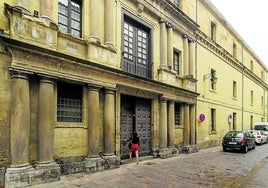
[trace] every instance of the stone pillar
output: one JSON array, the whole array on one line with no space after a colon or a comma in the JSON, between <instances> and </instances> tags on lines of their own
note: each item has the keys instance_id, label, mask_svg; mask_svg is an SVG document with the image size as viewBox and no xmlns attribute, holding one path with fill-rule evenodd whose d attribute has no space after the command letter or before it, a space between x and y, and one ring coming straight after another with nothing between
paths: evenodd
<instances>
[{"instance_id":1,"label":"stone pillar","mask_svg":"<svg viewBox=\"0 0 268 188\"><path fill-rule=\"evenodd\" d=\"M115 151L115 110L115 93L114 89L105 88L105 94L104 113L104 154L109 156L110 155L114 155Z\"/></svg>"},{"instance_id":2,"label":"stone pillar","mask_svg":"<svg viewBox=\"0 0 268 188\"><path fill-rule=\"evenodd\" d=\"M162 19L159 21L160 25L160 50L159 48L160 54L160 66L163 67L167 67L167 37L166 22Z\"/></svg>"},{"instance_id":3,"label":"stone pillar","mask_svg":"<svg viewBox=\"0 0 268 188\"><path fill-rule=\"evenodd\" d=\"M29 165L29 153L30 131L30 105L29 82L28 77L25 73L14 72L12 76L11 75L12 81L11 107L10 138L10 143L11 167L21 167Z\"/></svg>"},{"instance_id":4,"label":"stone pillar","mask_svg":"<svg viewBox=\"0 0 268 188\"><path fill-rule=\"evenodd\" d=\"M184 107L184 120L183 135L183 141L184 145L189 145L189 136L190 138L189 131L190 126L189 111L189 104L185 104Z\"/></svg>"},{"instance_id":5,"label":"stone pillar","mask_svg":"<svg viewBox=\"0 0 268 188\"><path fill-rule=\"evenodd\" d=\"M159 129L160 139L160 149L164 149L167 148L167 100L165 99L160 99L160 125Z\"/></svg>"},{"instance_id":6,"label":"stone pillar","mask_svg":"<svg viewBox=\"0 0 268 188\"><path fill-rule=\"evenodd\" d=\"M100 87L98 86L89 85L88 88L88 157L98 157L99 151L98 147L99 143L99 118L99 93Z\"/></svg>"},{"instance_id":7,"label":"stone pillar","mask_svg":"<svg viewBox=\"0 0 268 188\"><path fill-rule=\"evenodd\" d=\"M88 19L90 20L89 31L89 38L90 42L96 43L100 43L100 27L102 22L101 22L99 14L100 14L99 9L100 11L100 1L96 0L90 0L89 3L89 15Z\"/></svg>"},{"instance_id":8,"label":"stone pillar","mask_svg":"<svg viewBox=\"0 0 268 188\"><path fill-rule=\"evenodd\" d=\"M190 139L190 144L192 145L196 145L196 139L195 132L196 134L195 123L195 118L196 120L195 113L195 107L196 106L192 105L190 107L190 136L191 134Z\"/></svg>"},{"instance_id":9,"label":"stone pillar","mask_svg":"<svg viewBox=\"0 0 268 188\"><path fill-rule=\"evenodd\" d=\"M175 119L174 115L175 117L174 107L174 103L173 101L169 101L168 110L168 146L170 147L174 147L174 137L175 123Z\"/></svg>"},{"instance_id":10,"label":"stone pillar","mask_svg":"<svg viewBox=\"0 0 268 188\"><path fill-rule=\"evenodd\" d=\"M54 161L54 134L55 114L54 86L54 81L49 78L43 77L40 79L39 96L39 105L38 103L39 109L39 116L38 114L39 120L39 125L38 129L39 137L39 162L42 163L49 163L53 161Z\"/></svg>"},{"instance_id":11,"label":"stone pillar","mask_svg":"<svg viewBox=\"0 0 268 188\"><path fill-rule=\"evenodd\" d=\"M182 36L183 40L183 68L184 66L183 72L184 70L183 74L184 76L189 75L189 51L188 40L188 36L186 35L184 35Z\"/></svg>"},{"instance_id":12,"label":"stone pillar","mask_svg":"<svg viewBox=\"0 0 268 188\"><path fill-rule=\"evenodd\" d=\"M168 67L173 68L173 26L170 24L168 24L168 30L167 34L168 32L167 39L167 61Z\"/></svg>"},{"instance_id":13,"label":"stone pillar","mask_svg":"<svg viewBox=\"0 0 268 188\"><path fill-rule=\"evenodd\" d=\"M41 11L40 15L41 14L40 16L43 18L47 19L51 21L53 20L53 0L41 0Z\"/></svg>"},{"instance_id":14,"label":"stone pillar","mask_svg":"<svg viewBox=\"0 0 268 188\"><path fill-rule=\"evenodd\" d=\"M191 39L189 41L189 74L193 76L194 76L195 68L195 50L194 41L195 40Z\"/></svg>"},{"instance_id":15,"label":"stone pillar","mask_svg":"<svg viewBox=\"0 0 268 188\"><path fill-rule=\"evenodd\" d=\"M114 42L114 26L116 18L115 15L115 1L113 0L105 0L105 12L104 10L105 16L105 27L104 25L105 31L105 44L112 49L116 48L115 47Z\"/></svg>"}]
</instances>

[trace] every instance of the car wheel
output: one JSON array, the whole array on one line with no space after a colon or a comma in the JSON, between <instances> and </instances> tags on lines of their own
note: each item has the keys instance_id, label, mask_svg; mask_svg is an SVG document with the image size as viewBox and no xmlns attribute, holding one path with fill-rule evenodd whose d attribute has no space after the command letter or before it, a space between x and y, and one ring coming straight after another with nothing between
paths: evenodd
<instances>
[{"instance_id":1,"label":"car wheel","mask_svg":"<svg viewBox=\"0 0 268 188\"><path fill-rule=\"evenodd\" d=\"M255 149L255 143L254 141L252 149Z\"/></svg>"},{"instance_id":2,"label":"car wheel","mask_svg":"<svg viewBox=\"0 0 268 188\"><path fill-rule=\"evenodd\" d=\"M244 153L247 153L248 151L248 146L246 144L244 148Z\"/></svg>"},{"instance_id":3,"label":"car wheel","mask_svg":"<svg viewBox=\"0 0 268 188\"><path fill-rule=\"evenodd\" d=\"M226 152L228 150L224 147L223 146L223 151Z\"/></svg>"}]
</instances>

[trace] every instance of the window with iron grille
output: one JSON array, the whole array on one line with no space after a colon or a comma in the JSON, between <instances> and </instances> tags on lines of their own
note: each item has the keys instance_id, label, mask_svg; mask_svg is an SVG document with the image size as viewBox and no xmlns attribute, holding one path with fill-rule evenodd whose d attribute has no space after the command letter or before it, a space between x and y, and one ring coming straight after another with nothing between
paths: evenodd
<instances>
[{"instance_id":1,"label":"window with iron grille","mask_svg":"<svg viewBox=\"0 0 268 188\"><path fill-rule=\"evenodd\" d=\"M58 82L57 86L58 90L57 107L57 121L60 122L82 122L82 86L72 84L68 84L63 82Z\"/></svg>"},{"instance_id":2,"label":"window with iron grille","mask_svg":"<svg viewBox=\"0 0 268 188\"><path fill-rule=\"evenodd\" d=\"M81 0L59 0L58 3L58 22L59 30L66 33L69 33L75 36L80 37L81 37L81 26L82 20L81 22L82 9L82 5Z\"/></svg>"},{"instance_id":3,"label":"window with iron grille","mask_svg":"<svg viewBox=\"0 0 268 188\"><path fill-rule=\"evenodd\" d=\"M176 51L174 51L173 56L173 67L177 74L179 74L179 70L180 72L179 67L179 63L180 53Z\"/></svg>"},{"instance_id":4,"label":"window with iron grille","mask_svg":"<svg viewBox=\"0 0 268 188\"><path fill-rule=\"evenodd\" d=\"M174 106L174 111L175 115L174 113L175 121L175 125L181 125L181 119L182 113L181 115L182 109L181 111L182 106L183 105L179 103L175 103Z\"/></svg>"},{"instance_id":5,"label":"window with iron grille","mask_svg":"<svg viewBox=\"0 0 268 188\"><path fill-rule=\"evenodd\" d=\"M150 36L149 29L134 20L130 19L132 18L125 17L124 19L123 28L123 60L122 69L127 72L130 73L144 77L149 78L151 78L151 65L149 56L150 52Z\"/></svg>"},{"instance_id":6,"label":"window with iron grille","mask_svg":"<svg viewBox=\"0 0 268 188\"><path fill-rule=\"evenodd\" d=\"M210 128L211 134L215 134L216 132L216 109L211 108L211 117Z\"/></svg>"}]
</instances>

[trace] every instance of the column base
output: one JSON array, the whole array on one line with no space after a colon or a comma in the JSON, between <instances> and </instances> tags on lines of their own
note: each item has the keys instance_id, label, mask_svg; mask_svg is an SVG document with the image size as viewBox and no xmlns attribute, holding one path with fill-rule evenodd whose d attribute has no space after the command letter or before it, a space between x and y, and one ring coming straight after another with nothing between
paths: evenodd
<instances>
[{"instance_id":1,"label":"column base","mask_svg":"<svg viewBox=\"0 0 268 188\"><path fill-rule=\"evenodd\" d=\"M167 149L171 150L172 154L172 156L177 156L179 154L179 150L174 146L169 146L169 148Z\"/></svg>"},{"instance_id":2,"label":"column base","mask_svg":"<svg viewBox=\"0 0 268 188\"><path fill-rule=\"evenodd\" d=\"M99 37L95 36L89 36L89 41L92 43L100 45L101 43L101 39L100 41Z\"/></svg>"},{"instance_id":3,"label":"column base","mask_svg":"<svg viewBox=\"0 0 268 188\"><path fill-rule=\"evenodd\" d=\"M39 165L37 163L36 168L34 168L30 165L24 166L25 167L12 168L8 168L6 169L5 178L5 187L21 187L30 186L58 181L60 180L60 169L58 165L54 161L53 163L43 164Z\"/></svg>"},{"instance_id":4,"label":"column base","mask_svg":"<svg viewBox=\"0 0 268 188\"><path fill-rule=\"evenodd\" d=\"M102 164L104 160L105 159L100 159L102 158L95 156L97 157L94 157L86 158L84 162L84 171L89 174L92 173L94 173L100 171L104 169L100 164Z\"/></svg>"},{"instance_id":5,"label":"column base","mask_svg":"<svg viewBox=\"0 0 268 188\"><path fill-rule=\"evenodd\" d=\"M198 148L197 145L184 145L186 146L182 146L182 153L184 153L188 154L189 153L193 153L198 152Z\"/></svg>"},{"instance_id":6,"label":"column base","mask_svg":"<svg viewBox=\"0 0 268 188\"><path fill-rule=\"evenodd\" d=\"M162 148L159 150L159 154L160 158L164 159L167 158L172 157L172 150L168 148Z\"/></svg>"},{"instance_id":7,"label":"column base","mask_svg":"<svg viewBox=\"0 0 268 188\"><path fill-rule=\"evenodd\" d=\"M100 166L104 167L103 168L103 170L105 170L119 168L120 164L120 158L113 154L114 155L100 155L101 159L103 159L103 160L100 164Z\"/></svg>"}]
</instances>

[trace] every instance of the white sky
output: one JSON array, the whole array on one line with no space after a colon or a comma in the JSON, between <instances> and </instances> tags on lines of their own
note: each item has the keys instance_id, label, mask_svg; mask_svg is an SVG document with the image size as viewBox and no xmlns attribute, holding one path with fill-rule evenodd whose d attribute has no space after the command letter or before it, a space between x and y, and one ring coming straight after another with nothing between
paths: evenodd
<instances>
[{"instance_id":1,"label":"white sky","mask_svg":"<svg viewBox=\"0 0 268 188\"><path fill-rule=\"evenodd\" d=\"M268 16L268 0L209 0L221 13L229 24L230 24L254 52L259 58L266 66L268 69L268 20L267 22Z\"/></svg>"}]
</instances>

